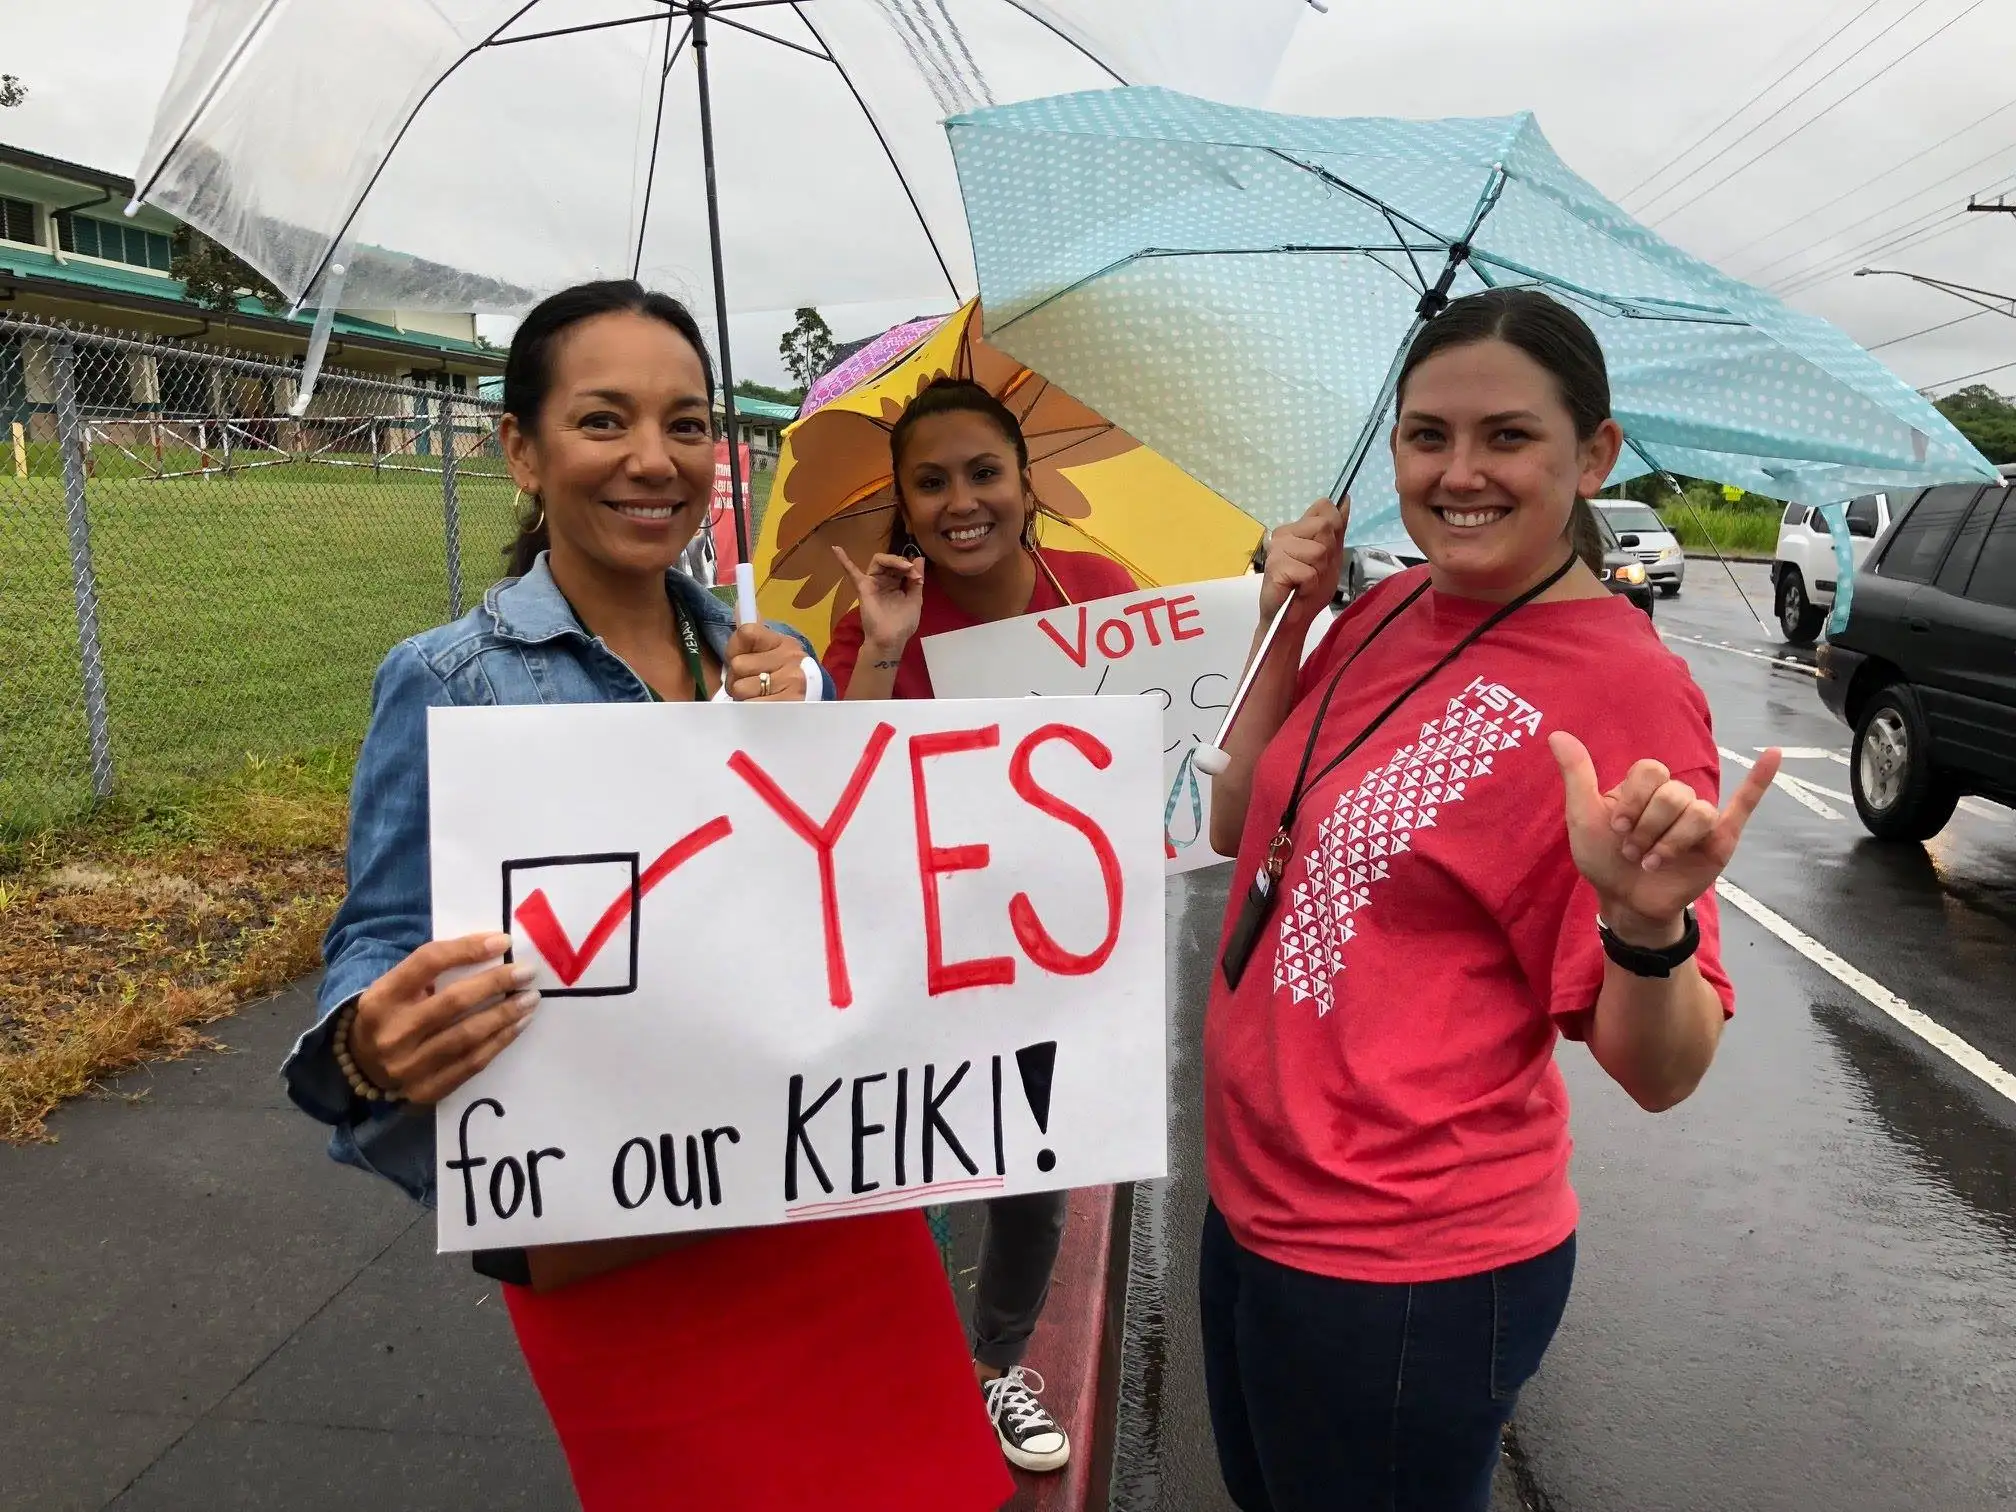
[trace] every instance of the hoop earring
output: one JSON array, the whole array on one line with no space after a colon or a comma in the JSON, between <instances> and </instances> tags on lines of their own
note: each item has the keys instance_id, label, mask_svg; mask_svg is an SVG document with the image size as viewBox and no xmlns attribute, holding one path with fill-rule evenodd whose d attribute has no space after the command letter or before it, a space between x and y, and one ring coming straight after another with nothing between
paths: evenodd
<instances>
[{"instance_id":1,"label":"hoop earring","mask_svg":"<svg viewBox=\"0 0 2016 1512\"><path fill-rule=\"evenodd\" d=\"M1033 553L1039 550L1036 528L1037 519L1042 510L1041 501L1035 501L1025 519L1025 523L1021 535L1021 543L1025 549Z\"/></svg>"},{"instance_id":2,"label":"hoop earring","mask_svg":"<svg viewBox=\"0 0 2016 1512\"><path fill-rule=\"evenodd\" d=\"M523 534L533 534L544 526L543 500L536 492L532 497L535 507L534 516L528 521L524 516L522 505L526 496L522 487L514 491L513 516Z\"/></svg>"}]
</instances>

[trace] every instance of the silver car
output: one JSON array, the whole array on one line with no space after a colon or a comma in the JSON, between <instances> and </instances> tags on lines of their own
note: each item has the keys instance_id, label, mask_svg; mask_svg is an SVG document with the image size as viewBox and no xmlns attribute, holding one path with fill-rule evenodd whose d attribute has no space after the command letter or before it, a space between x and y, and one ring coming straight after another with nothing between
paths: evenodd
<instances>
[{"instance_id":1,"label":"silver car","mask_svg":"<svg viewBox=\"0 0 2016 1512\"><path fill-rule=\"evenodd\" d=\"M1679 593L1685 577L1685 555L1678 541L1664 520L1650 506L1632 501L1595 500L1595 507L1601 511L1618 535L1621 546L1637 558L1644 567L1648 582L1661 596L1672 597Z\"/></svg>"}]
</instances>

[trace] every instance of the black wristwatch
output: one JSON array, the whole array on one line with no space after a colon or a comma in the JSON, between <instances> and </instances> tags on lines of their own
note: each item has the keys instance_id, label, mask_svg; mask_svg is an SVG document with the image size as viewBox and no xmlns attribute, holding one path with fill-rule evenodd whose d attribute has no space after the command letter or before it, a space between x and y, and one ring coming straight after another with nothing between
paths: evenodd
<instances>
[{"instance_id":1,"label":"black wristwatch","mask_svg":"<svg viewBox=\"0 0 2016 1512\"><path fill-rule=\"evenodd\" d=\"M1695 954L1700 945L1701 934L1694 910L1690 907L1683 911L1683 935L1674 944L1661 948L1645 948L1632 945L1620 939L1599 917L1598 929L1605 953L1610 960L1631 974L1649 978L1665 978Z\"/></svg>"}]
</instances>

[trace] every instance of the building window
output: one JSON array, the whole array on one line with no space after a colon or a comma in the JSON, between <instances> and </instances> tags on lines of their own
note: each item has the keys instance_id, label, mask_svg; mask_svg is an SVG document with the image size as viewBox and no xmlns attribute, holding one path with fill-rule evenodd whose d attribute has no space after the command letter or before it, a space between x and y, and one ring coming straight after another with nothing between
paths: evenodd
<instances>
[{"instance_id":1,"label":"building window","mask_svg":"<svg viewBox=\"0 0 2016 1512\"><path fill-rule=\"evenodd\" d=\"M136 227L86 216L65 213L58 216L58 241L64 251L166 272L171 267L172 249L169 236Z\"/></svg>"},{"instance_id":2,"label":"building window","mask_svg":"<svg viewBox=\"0 0 2016 1512\"><path fill-rule=\"evenodd\" d=\"M0 239L32 245L36 244L34 207L30 202L0 196Z\"/></svg>"}]
</instances>

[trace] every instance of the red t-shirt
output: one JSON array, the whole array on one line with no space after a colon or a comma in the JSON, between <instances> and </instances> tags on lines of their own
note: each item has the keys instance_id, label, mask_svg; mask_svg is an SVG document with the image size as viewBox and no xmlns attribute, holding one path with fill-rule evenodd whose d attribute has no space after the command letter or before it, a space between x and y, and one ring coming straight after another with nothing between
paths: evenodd
<instances>
[{"instance_id":1,"label":"red t-shirt","mask_svg":"<svg viewBox=\"0 0 2016 1512\"><path fill-rule=\"evenodd\" d=\"M1537 1256L1575 1228L1566 1088L1553 1059L1558 1035L1581 1038L1605 973L1593 891L1573 866L1566 837L1562 780L1544 736L1563 728L1587 744L1605 789L1648 756L1705 796L1718 792L1719 763L1705 698L1641 612L1620 598L1540 603L1514 612L1400 708L1302 803L1279 899L1235 991L1215 968L1205 1031L1205 1114L1209 1191L1241 1244L1285 1266L1354 1281L1424 1282L1474 1274ZM1259 762L1235 874L1229 928L1276 832L1327 678L1422 578L1425 567L1385 580L1342 613L1302 671L1294 710ZM1310 764L1315 773L1495 607L1430 590L1366 649L1341 684ZM1696 905L1702 936L1697 964L1730 1010L1734 997L1720 963L1718 915L1712 890Z\"/></svg>"},{"instance_id":2,"label":"red t-shirt","mask_svg":"<svg viewBox=\"0 0 2016 1512\"><path fill-rule=\"evenodd\" d=\"M1099 553L1041 549L1035 587L1024 614L1033 614L1137 590L1137 585L1123 566ZM971 627L981 622L954 605L940 587L936 575L926 569L918 628L903 652L891 696L900 699L930 699L934 694L921 644L924 637ZM822 660L841 698L845 698L864 638L858 606L838 621Z\"/></svg>"}]
</instances>

